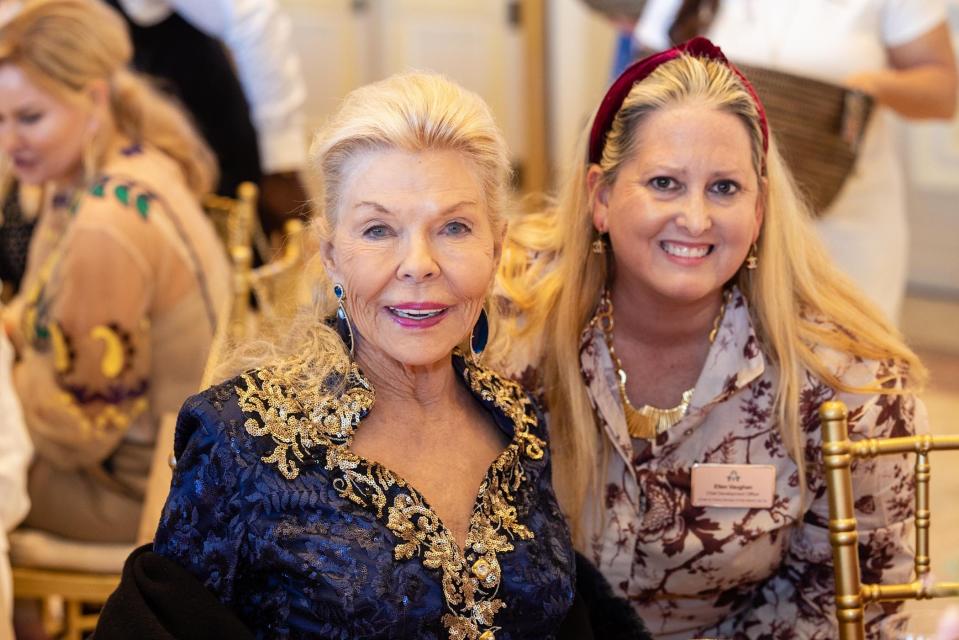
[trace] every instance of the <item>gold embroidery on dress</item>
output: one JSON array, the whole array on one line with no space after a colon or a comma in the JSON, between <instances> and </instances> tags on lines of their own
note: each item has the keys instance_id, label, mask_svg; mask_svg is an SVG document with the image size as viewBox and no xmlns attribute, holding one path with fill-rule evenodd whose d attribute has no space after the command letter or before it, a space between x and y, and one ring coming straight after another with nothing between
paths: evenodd
<instances>
[{"instance_id":1,"label":"gold embroidery on dress","mask_svg":"<svg viewBox=\"0 0 959 640\"><path fill-rule=\"evenodd\" d=\"M516 437L525 442L525 452L531 459L538 460L543 456L544 441L529 432L530 427L535 427L538 422L529 397L519 384L511 380L504 379L492 371L474 366L467 366L464 377L475 393L485 400L492 402L512 420L515 426Z\"/></svg>"},{"instance_id":2,"label":"gold embroidery on dress","mask_svg":"<svg viewBox=\"0 0 959 640\"><path fill-rule=\"evenodd\" d=\"M325 469L331 470L337 469L341 476L333 479L332 484L341 497L348 499L358 505L366 508L375 507L377 518L382 518L387 502L386 492L394 486L407 487L406 483L381 465L370 465L348 449L348 444L330 446L327 451Z\"/></svg>"},{"instance_id":3,"label":"gold embroidery on dress","mask_svg":"<svg viewBox=\"0 0 959 640\"><path fill-rule=\"evenodd\" d=\"M494 625L494 616L507 605L497 596L501 580L501 568L497 554L514 550L512 539L528 540L534 537L532 531L518 520L514 497L526 478L521 459L523 455L536 461L543 457L546 443L531 432L538 420L528 397L519 385L467 361L463 376L474 393L506 414L514 424L514 438L491 466L479 490L464 549L460 550L453 536L417 491L382 465L364 460L349 449L355 426L367 415L374 401L373 389L354 364L333 374L347 381L344 392L337 397L322 394L322 389L304 392L296 390L290 370L267 369L242 375L246 388L236 387L241 409L260 418L248 418L243 426L253 436L270 436L277 447L261 460L275 465L288 480L297 478L301 463L317 459L313 447L325 448L324 468L335 473L331 483L341 497L375 512L386 525L401 541L394 549L395 560L419 559L427 569L440 570L443 595L449 610L441 620L451 640L493 640L499 628ZM401 489L388 506L388 493L395 488Z\"/></svg>"},{"instance_id":4,"label":"gold embroidery on dress","mask_svg":"<svg viewBox=\"0 0 959 640\"><path fill-rule=\"evenodd\" d=\"M324 389L299 390L291 381L297 372L291 368L277 369L264 369L241 375L246 388L236 387L241 410L259 415L262 425L255 418L248 418L243 425L251 436L270 436L276 445L272 454L263 458L263 462L275 464L285 478L293 481L299 474L301 464L312 460L311 449L315 447L333 447L351 442L353 429L372 407L375 397L372 387L354 364L350 363L347 368L335 371L331 374L346 380L346 391L338 397L332 397L324 393ZM345 457L342 462L348 468L354 463Z\"/></svg>"}]
</instances>

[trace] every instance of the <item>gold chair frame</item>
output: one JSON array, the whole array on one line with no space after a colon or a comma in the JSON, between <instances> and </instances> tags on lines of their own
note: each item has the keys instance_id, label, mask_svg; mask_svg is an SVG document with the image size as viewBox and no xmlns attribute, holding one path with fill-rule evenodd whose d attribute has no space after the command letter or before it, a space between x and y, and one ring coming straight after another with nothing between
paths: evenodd
<instances>
[{"instance_id":1,"label":"gold chair frame","mask_svg":"<svg viewBox=\"0 0 959 640\"><path fill-rule=\"evenodd\" d=\"M84 634L93 631L96 626L98 613L83 613L83 604L102 605L116 588L119 582L119 575L13 567L14 592L17 598L41 601L44 605L41 618L45 633L53 637L61 637L65 640L81 640ZM63 621L57 621L50 615L47 601L54 594L64 600Z\"/></svg>"},{"instance_id":2,"label":"gold chair frame","mask_svg":"<svg viewBox=\"0 0 959 640\"><path fill-rule=\"evenodd\" d=\"M258 189L252 182L239 185L237 200L213 194L205 197L203 203L204 208L213 220L227 248L233 269L231 311L223 317L225 324L219 326L201 388L209 386L215 365L225 344L242 339L250 331L250 295L255 296L261 314L270 318L274 315L273 305L267 292L267 284L290 273L302 262L305 242L305 227L301 220L294 218L285 222L283 232L284 239L282 251L260 267L253 268L253 244L264 259L274 254L255 215Z\"/></svg>"},{"instance_id":3,"label":"gold chair frame","mask_svg":"<svg viewBox=\"0 0 959 640\"><path fill-rule=\"evenodd\" d=\"M217 368L226 350L245 336L250 326L249 310L251 290L255 293L269 279L284 275L292 271L303 261L304 225L300 220L287 221L285 228L287 236L283 253L274 260L256 269L252 269L252 251L248 245L234 244L229 247L233 270L232 296L229 310L221 315L211 346L199 387L200 391L213 384ZM170 486L176 462L173 450L176 421L176 415L166 415L161 423L145 497L137 544L141 545L152 542ZM249 241L249 236L232 236L234 241ZM251 192L253 203L256 197L255 186L249 185L255 190ZM241 226L238 231L242 234L246 232ZM255 212L250 208L250 216Z\"/></svg>"},{"instance_id":4,"label":"gold chair frame","mask_svg":"<svg viewBox=\"0 0 959 640\"><path fill-rule=\"evenodd\" d=\"M232 314L233 322L230 334L234 340L242 339L249 329L250 297L251 292L257 303L259 313L263 320L274 321L280 316L276 309L275 301L269 293L270 284L275 284L292 273L304 262L305 226L301 220L293 218L284 224L284 242L282 252L267 263L255 269L251 268L251 254L248 248L239 248L232 253L236 277Z\"/></svg>"},{"instance_id":5,"label":"gold chair frame","mask_svg":"<svg viewBox=\"0 0 959 640\"><path fill-rule=\"evenodd\" d=\"M829 527L834 566L836 614L840 640L861 640L865 639L864 608L869 603L959 596L959 582L934 582L930 580L929 532L931 519L929 488L931 473L929 455L932 451L959 450L959 436L938 436L924 435L878 439L874 438L852 441L848 437L847 408L841 401L828 401L820 406L820 415L823 431L822 447L829 503ZM862 583L858 553L858 534L851 477L851 464L854 459L904 453L916 453L915 519L916 549L914 564L916 579L912 582L886 585Z\"/></svg>"},{"instance_id":6,"label":"gold chair frame","mask_svg":"<svg viewBox=\"0 0 959 640\"><path fill-rule=\"evenodd\" d=\"M253 182L243 182L238 186L236 198L229 197L216 194L208 194L203 197L201 203L203 210L212 221L217 232L228 252L237 247L249 247L252 242L253 230L257 220L256 210L259 193L258 187Z\"/></svg>"}]
</instances>

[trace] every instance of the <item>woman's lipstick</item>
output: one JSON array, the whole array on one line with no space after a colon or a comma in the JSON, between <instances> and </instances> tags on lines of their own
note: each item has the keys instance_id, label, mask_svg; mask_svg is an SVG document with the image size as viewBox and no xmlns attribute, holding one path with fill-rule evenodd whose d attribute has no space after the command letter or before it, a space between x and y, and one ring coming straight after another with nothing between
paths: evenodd
<instances>
[{"instance_id":1,"label":"woman's lipstick","mask_svg":"<svg viewBox=\"0 0 959 640\"><path fill-rule=\"evenodd\" d=\"M450 307L439 303L431 302L405 302L395 305L386 306L386 309L393 321L406 328L423 329L434 326L444 319Z\"/></svg>"}]
</instances>

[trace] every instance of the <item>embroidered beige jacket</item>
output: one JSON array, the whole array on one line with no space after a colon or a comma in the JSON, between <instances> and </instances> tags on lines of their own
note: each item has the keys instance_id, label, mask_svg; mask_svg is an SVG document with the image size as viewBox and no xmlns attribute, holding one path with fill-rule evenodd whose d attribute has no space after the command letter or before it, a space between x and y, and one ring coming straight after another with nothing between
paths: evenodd
<instances>
[{"instance_id":1,"label":"embroidered beige jacket","mask_svg":"<svg viewBox=\"0 0 959 640\"><path fill-rule=\"evenodd\" d=\"M124 443L152 448L159 419L164 412L175 412L198 385L215 326L229 290L229 268L221 244L174 162L152 147L131 144L111 154L98 181L82 193L54 198L43 208L30 248L27 271L13 320L20 332L21 360L15 368L15 382L38 458L64 471L102 468ZM122 487L135 494L140 486ZM137 472L128 477L135 486Z\"/></svg>"}]
</instances>

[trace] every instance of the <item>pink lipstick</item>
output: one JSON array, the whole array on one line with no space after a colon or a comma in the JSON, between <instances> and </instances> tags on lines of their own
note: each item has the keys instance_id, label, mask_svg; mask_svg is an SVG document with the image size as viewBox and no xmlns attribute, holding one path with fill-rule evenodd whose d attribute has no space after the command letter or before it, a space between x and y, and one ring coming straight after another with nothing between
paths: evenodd
<instances>
[{"instance_id":1,"label":"pink lipstick","mask_svg":"<svg viewBox=\"0 0 959 640\"><path fill-rule=\"evenodd\" d=\"M449 306L433 302L405 302L399 304L385 307L393 321L406 328L423 329L435 326L448 314Z\"/></svg>"}]
</instances>

